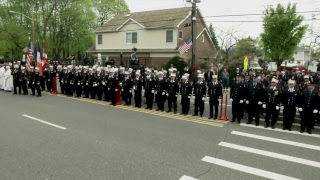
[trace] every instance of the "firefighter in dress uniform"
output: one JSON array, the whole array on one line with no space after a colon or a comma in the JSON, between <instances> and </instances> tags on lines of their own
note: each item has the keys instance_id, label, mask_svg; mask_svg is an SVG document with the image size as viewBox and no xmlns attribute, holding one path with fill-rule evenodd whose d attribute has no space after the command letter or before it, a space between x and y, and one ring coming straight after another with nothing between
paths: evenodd
<instances>
[{"instance_id":1,"label":"firefighter in dress uniform","mask_svg":"<svg viewBox=\"0 0 320 180\"><path fill-rule=\"evenodd\" d=\"M248 92L245 94L246 98L246 102L248 109L248 119L247 124L251 124L253 119L254 117L256 126L259 126L260 118L260 111L262 103L264 99L264 91L263 84L258 82L258 76L254 76L252 82L251 81L248 85Z\"/></svg>"},{"instance_id":2,"label":"firefighter in dress uniform","mask_svg":"<svg viewBox=\"0 0 320 180\"><path fill-rule=\"evenodd\" d=\"M212 80L211 82L207 82L209 83L208 86L209 106L210 114L208 118L208 119L212 119L216 120L218 116L219 103L219 99L223 98L222 97L222 87L221 83L218 82L218 76L216 75L212 75ZM213 107L214 109L214 114L213 111Z\"/></svg>"},{"instance_id":3,"label":"firefighter in dress uniform","mask_svg":"<svg viewBox=\"0 0 320 180\"><path fill-rule=\"evenodd\" d=\"M124 74L124 78L121 84L121 89L122 99L125 103L126 106L131 105L132 93L133 84L133 80L132 80L129 72L127 71L126 71L122 74Z\"/></svg>"},{"instance_id":4,"label":"firefighter in dress uniform","mask_svg":"<svg viewBox=\"0 0 320 180\"><path fill-rule=\"evenodd\" d=\"M193 116L198 116L198 114L199 112L201 117L203 116L204 108L204 103L206 98L206 94L207 90L205 81L204 80L204 75L202 74L200 74L197 76L198 80L194 85L193 91L194 93L195 105L194 112Z\"/></svg>"},{"instance_id":5,"label":"firefighter in dress uniform","mask_svg":"<svg viewBox=\"0 0 320 180\"><path fill-rule=\"evenodd\" d=\"M299 100L299 91L295 86L295 81L293 80L288 80L288 87L284 89L283 94L283 100L282 104L284 105L283 116L283 130L287 130L291 131L292 124L293 124L296 112L296 108Z\"/></svg>"},{"instance_id":6,"label":"firefighter in dress uniform","mask_svg":"<svg viewBox=\"0 0 320 180\"><path fill-rule=\"evenodd\" d=\"M167 83L166 79L163 78L163 72L158 72L158 79L156 81L156 95L157 107L159 107L155 110L158 111L162 111L163 113L164 109L164 104L166 97L166 91Z\"/></svg>"},{"instance_id":7,"label":"firefighter in dress uniform","mask_svg":"<svg viewBox=\"0 0 320 180\"><path fill-rule=\"evenodd\" d=\"M135 103L135 107L141 108L142 97L142 93L143 79L139 71L136 71L135 73L135 77L133 81L134 98Z\"/></svg>"},{"instance_id":8,"label":"firefighter in dress uniform","mask_svg":"<svg viewBox=\"0 0 320 180\"><path fill-rule=\"evenodd\" d=\"M307 89L303 90L299 103L299 110L301 113L301 127L300 132L303 133L307 128L307 133L311 134L312 133L311 131L314 125L316 117L319 111L319 100L320 102L319 95L319 90L315 88L315 84L314 82L310 82Z\"/></svg>"},{"instance_id":9,"label":"firefighter in dress uniform","mask_svg":"<svg viewBox=\"0 0 320 180\"><path fill-rule=\"evenodd\" d=\"M281 94L281 90L278 86L277 88L278 80L273 78L271 82L271 86L270 86L265 89L265 93L264 100L265 104L263 104L263 108L266 109L265 124L265 126L263 127L268 128L270 125L270 117L272 117L271 124L271 128L273 129L275 128L275 124L278 118L278 111L280 110Z\"/></svg>"},{"instance_id":10,"label":"firefighter in dress uniform","mask_svg":"<svg viewBox=\"0 0 320 180\"><path fill-rule=\"evenodd\" d=\"M170 79L167 84L167 88L168 104L168 110L165 112L172 112L172 104L173 106L174 114L178 113L177 112L177 98L179 90L179 85L177 79L176 81L176 76L173 72L170 76Z\"/></svg>"},{"instance_id":11,"label":"firefighter in dress uniform","mask_svg":"<svg viewBox=\"0 0 320 180\"><path fill-rule=\"evenodd\" d=\"M230 94L230 101L232 101L232 118L231 122L235 122L236 119L239 124L242 118L242 112L241 108L243 107L244 99L244 85L241 81L241 75L237 75L236 77L236 81L231 85Z\"/></svg>"}]
</instances>

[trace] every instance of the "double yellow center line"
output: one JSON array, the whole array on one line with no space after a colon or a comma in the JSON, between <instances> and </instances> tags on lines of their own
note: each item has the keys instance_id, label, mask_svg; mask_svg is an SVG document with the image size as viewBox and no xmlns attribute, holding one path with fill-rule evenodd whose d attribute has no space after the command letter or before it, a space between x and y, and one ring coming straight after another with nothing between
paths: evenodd
<instances>
[{"instance_id":1,"label":"double yellow center line","mask_svg":"<svg viewBox=\"0 0 320 180\"><path fill-rule=\"evenodd\" d=\"M112 106L113 107L121 109L143 113L153 115L170 118L170 119L174 119L191 122L201 124L212 126L221 127L225 126L223 125L229 122L228 121L214 120L216 121L211 120L207 120L204 118L198 117L196 116L175 114L152 110L141 108L137 108L132 106L128 106L118 105L116 106ZM67 98L81 101L95 104L107 106L111 106L110 104L110 102L101 101L92 99L76 98L72 97L67 97L63 95L58 95L60 94L56 95L55 96ZM50 93L45 93L48 94Z\"/></svg>"}]
</instances>

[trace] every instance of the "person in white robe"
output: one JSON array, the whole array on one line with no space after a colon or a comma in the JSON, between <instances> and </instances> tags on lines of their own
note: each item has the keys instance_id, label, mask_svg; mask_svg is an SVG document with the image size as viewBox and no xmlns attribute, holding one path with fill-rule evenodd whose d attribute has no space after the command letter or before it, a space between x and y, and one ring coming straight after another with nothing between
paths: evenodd
<instances>
[{"instance_id":1,"label":"person in white robe","mask_svg":"<svg viewBox=\"0 0 320 180\"><path fill-rule=\"evenodd\" d=\"M4 67L4 65L0 65L0 90L4 90L5 80L5 71L6 71Z\"/></svg>"},{"instance_id":2,"label":"person in white robe","mask_svg":"<svg viewBox=\"0 0 320 180\"><path fill-rule=\"evenodd\" d=\"M13 88L13 78L12 73L10 67L11 66L6 66L5 79L5 86L4 90L8 91L6 92L11 92Z\"/></svg>"}]
</instances>

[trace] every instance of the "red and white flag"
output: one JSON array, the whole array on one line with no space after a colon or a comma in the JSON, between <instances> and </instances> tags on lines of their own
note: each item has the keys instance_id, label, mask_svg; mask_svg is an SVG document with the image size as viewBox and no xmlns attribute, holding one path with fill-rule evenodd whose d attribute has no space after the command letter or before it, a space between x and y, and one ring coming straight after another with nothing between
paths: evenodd
<instances>
[{"instance_id":1,"label":"red and white flag","mask_svg":"<svg viewBox=\"0 0 320 180\"><path fill-rule=\"evenodd\" d=\"M48 65L48 58L47 57L46 46L44 42L42 46L43 50L42 57L42 61L43 65L42 63L42 69L44 70Z\"/></svg>"}]
</instances>

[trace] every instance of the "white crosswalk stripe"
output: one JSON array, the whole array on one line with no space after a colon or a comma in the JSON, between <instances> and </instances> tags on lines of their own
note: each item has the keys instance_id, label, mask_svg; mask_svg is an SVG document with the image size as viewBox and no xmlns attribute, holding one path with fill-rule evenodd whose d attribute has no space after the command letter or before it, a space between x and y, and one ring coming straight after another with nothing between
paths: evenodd
<instances>
[{"instance_id":1,"label":"white crosswalk stripe","mask_svg":"<svg viewBox=\"0 0 320 180\"><path fill-rule=\"evenodd\" d=\"M218 145L224 148L221 150L224 151L224 156L228 156L230 152L234 153L240 151L244 153L244 157L239 159L238 160L239 154L235 156L230 161L230 157L226 157L229 159L224 161L223 157L216 158L216 157L205 156L202 161L218 166L261 177L269 179L286 180L297 180L303 177L305 174L297 172L294 167L292 170L293 171L283 170L282 163L293 163L299 168L312 167L317 168L310 171L311 175L317 178L317 174L320 167L320 162L315 161L298 157L288 155L286 154L291 152L285 151L285 154L277 153L277 148L273 148L270 152L266 150L255 148L247 146L241 145L242 140L249 139L251 141L242 141L247 143L254 141L262 142L270 144L280 144L290 146L288 149L295 152L295 148L301 148L300 151L311 150L320 151L320 146L282 139L280 139L273 137L263 136L258 134L236 131L231 131L232 137L237 137L236 141L237 144L221 141ZM246 155L254 156L258 156L254 158L260 158L258 163L259 167L258 169L256 161L252 162L252 166L250 161L243 161ZM266 163L271 161L265 158L274 159L270 162L276 161L278 162L274 164L280 166L278 167L274 166ZM262 168L267 165L265 170ZM233 151L228 151L229 148ZM319 135L318 135L314 137L320 137ZM280 150L284 150L280 148Z\"/></svg>"},{"instance_id":2,"label":"white crosswalk stripe","mask_svg":"<svg viewBox=\"0 0 320 180\"><path fill-rule=\"evenodd\" d=\"M263 170L247 166L220 159L215 158L207 156L206 156L201 160L203 161L217 165L232 169L247 173L262 177L269 179L280 180L300 180L295 178L279 174Z\"/></svg>"},{"instance_id":3,"label":"white crosswalk stripe","mask_svg":"<svg viewBox=\"0 0 320 180\"><path fill-rule=\"evenodd\" d=\"M320 135L316 134L301 133L296 131L285 131L281 129L277 128L273 129L269 128L265 128L261 126L250 125L241 123L240 125L243 126L254 128L267 130L270 131L275 131L285 133L300 135L304 136L308 136L313 137L320 138Z\"/></svg>"},{"instance_id":4,"label":"white crosswalk stripe","mask_svg":"<svg viewBox=\"0 0 320 180\"><path fill-rule=\"evenodd\" d=\"M263 136L252 134L241 132L236 131L232 131L231 134L246 137L256 139L272 142L284 144L304 148L315 150L316 150L320 151L320 146L318 146L302 143L291 141L284 140L276 138L274 138Z\"/></svg>"},{"instance_id":5,"label":"white crosswalk stripe","mask_svg":"<svg viewBox=\"0 0 320 180\"><path fill-rule=\"evenodd\" d=\"M183 176L178 180L199 180L192 177L184 175L185 176Z\"/></svg>"},{"instance_id":6,"label":"white crosswalk stripe","mask_svg":"<svg viewBox=\"0 0 320 180\"><path fill-rule=\"evenodd\" d=\"M320 163L318 162L300 158L295 157L281 154L272 152L248 147L230 143L224 142L219 143L220 146L229 148L242 151L259 155L265 156L288 161L302 164L315 167L320 168Z\"/></svg>"}]
</instances>

